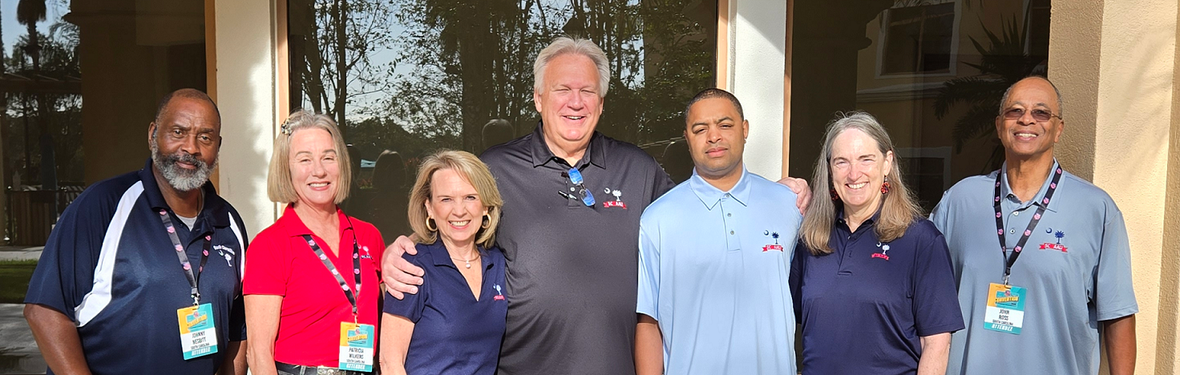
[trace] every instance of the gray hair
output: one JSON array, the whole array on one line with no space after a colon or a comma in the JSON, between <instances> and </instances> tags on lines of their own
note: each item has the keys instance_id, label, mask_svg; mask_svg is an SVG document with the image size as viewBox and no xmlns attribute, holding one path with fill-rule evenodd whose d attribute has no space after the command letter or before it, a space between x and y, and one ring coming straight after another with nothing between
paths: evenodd
<instances>
[{"instance_id":1,"label":"gray hair","mask_svg":"<svg viewBox=\"0 0 1180 375\"><path fill-rule=\"evenodd\" d=\"M1056 115L1060 118L1064 117L1063 97L1060 91L1054 83L1045 77L1037 75L1033 75L1022 79L1011 85L1006 89L999 104L999 115L1003 115L1007 105L1011 90L1018 83L1030 78L1039 78L1050 84L1054 91L1057 98L1058 112Z\"/></svg>"},{"instance_id":2,"label":"gray hair","mask_svg":"<svg viewBox=\"0 0 1180 375\"><path fill-rule=\"evenodd\" d=\"M811 182L814 197L800 229L800 236L813 255L827 254L833 251L828 245L833 225L836 219L836 203L828 198L830 189L834 189L830 167L834 141L841 134L849 130L858 130L864 132L877 143L878 151L884 155L895 149L891 139L882 125L871 115L865 112L855 111L840 114L828 125L820 155L817 159L813 178ZM880 241L887 242L901 237L912 223L922 217L922 210L908 188L903 183L900 159L895 151L889 171L884 180L890 184L889 193L883 198L878 221L874 229Z\"/></svg>"},{"instance_id":3,"label":"gray hair","mask_svg":"<svg viewBox=\"0 0 1180 375\"><path fill-rule=\"evenodd\" d=\"M556 57L566 54L578 54L589 58L596 66L599 77L599 85L598 89L600 98L605 97L609 87L610 73L609 61L603 51L593 42L587 39L574 39L563 36L557 38L539 53L533 66L534 80L534 91L538 93L543 92L544 72L549 62Z\"/></svg>"}]
</instances>

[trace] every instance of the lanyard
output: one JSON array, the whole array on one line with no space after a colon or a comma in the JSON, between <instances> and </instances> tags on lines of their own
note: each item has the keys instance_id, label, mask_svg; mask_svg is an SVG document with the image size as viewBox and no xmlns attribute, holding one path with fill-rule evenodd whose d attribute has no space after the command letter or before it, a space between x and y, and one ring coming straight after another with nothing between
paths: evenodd
<instances>
[{"instance_id":1,"label":"lanyard","mask_svg":"<svg viewBox=\"0 0 1180 375\"><path fill-rule=\"evenodd\" d=\"M194 274L186 252L177 235L176 230L166 210L161 209L159 213L164 226L173 245L191 288L191 295L194 302L194 306L199 305L199 300L200 296L198 287L199 277L207 261L210 251L211 237L207 235L205 237L200 265L195 275Z\"/></svg>"},{"instance_id":2,"label":"lanyard","mask_svg":"<svg viewBox=\"0 0 1180 375\"><path fill-rule=\"evenodd\" d=\"M304 234L302 236L330 273L334 275L345 295L351 304L354 321L357 316L357 302L354 294L340 273L324 252L318 245L310 235ZM361 289L361 279L359 255L359 247L355 233L355 229L353 229L353 252L352 256L356 290L358 296Z\"/></svg>"},{"instance_id":3,"label":"lanyard","mask_svg":"<svg viewBox=\"0 0 1180 375\"><path fill-rule=\"evenodd\" d=\"M1056 166L1053 173L1053 177L1049 186L1044 196L1039 203L1038 208L1030 222L1015 246L1011 255L1009 255L1006 249L1006 242L1003 218L1001 207L1001 183L1004 173L1002 169L998 175L995 187L994 206L997 230L1001 251L1003 256L1006 261L1003 279L1005 285L1008 285L1009 277L1011 273L1011 268L1016 261L1030 236L1042 217L1059 183L1062 173L1060 166Z\"/></svg>"}]
</instances>

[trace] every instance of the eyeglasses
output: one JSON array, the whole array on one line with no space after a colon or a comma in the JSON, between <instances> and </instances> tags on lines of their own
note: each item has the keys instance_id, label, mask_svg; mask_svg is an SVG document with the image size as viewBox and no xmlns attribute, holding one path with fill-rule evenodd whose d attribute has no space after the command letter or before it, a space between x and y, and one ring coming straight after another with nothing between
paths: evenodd
<instances>
[{"instance_id":1,"label":"eyeglasses","mask_svg":"<svg viewBox=\"0 0 1180 375\"><path fill-rule=\"evenodd\" d=\"M1036 121L1043 122L1048 121L1052 118L1055 117L1059 119L1063 119L1061 116L1054 114L1047 110L1041 109L1033 109L1030 114ZM1022 118L1025 113L1025 109L1021 108L1011 108L1003 112L1003 118L1010 120L1016 120Z\"/></svg>"},{"instance_id":2,"label":"eyeglasses","mask_svg":"<svg viewBox=\"0 0 1180 375\"><path fill-rule=\"evenodd\" d=\"M588 208L594 206L595 200L591 192L585 187L583 178L578 169L575 167L569 170L567 174L569 181L575 186L577 198L573 195L567 194L565 192L559 191L560 194L568 199L578 199L579 196L581 200Z\"/></svg>"}]
</instances>

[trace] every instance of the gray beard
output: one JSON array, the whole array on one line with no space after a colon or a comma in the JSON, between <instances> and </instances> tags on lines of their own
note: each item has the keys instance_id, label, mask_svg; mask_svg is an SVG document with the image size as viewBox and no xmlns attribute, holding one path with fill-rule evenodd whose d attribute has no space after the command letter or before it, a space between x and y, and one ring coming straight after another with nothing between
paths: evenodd
<instances>
[{"instance_id":1,"label":"gray beard","mask_svg":"<svg viewBox=\"0 0 1180 375\"><path fill-rule=\"evenodd\" d=\"M218 161L219 157L210 165L184 151L179 151L175 154L169 155L164 155L160 153L155 137L153 136L150 143L151 155L154 164L169 184L176 190L185 192L200 188L209 178ZM196 165L196 169L191 171L177 166L180 161Z\"/></svg>"}]
</instances>

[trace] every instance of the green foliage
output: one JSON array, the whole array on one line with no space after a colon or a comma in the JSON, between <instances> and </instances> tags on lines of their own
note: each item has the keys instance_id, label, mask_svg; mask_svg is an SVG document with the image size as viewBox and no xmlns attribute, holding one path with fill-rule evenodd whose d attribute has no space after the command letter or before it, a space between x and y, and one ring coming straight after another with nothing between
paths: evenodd
<instances>
[{"instance_id":1,"label":"green foliage","mask_svg":"<svg viewBox=\"0 0 1180 375\"><path fill-rule=\"evenodd\" d=\"M664 140L681 134L683 103L700 89L713 86L715 4L684 0L604 0L600 1L508 0L469 1L461 0L391 0L384 6L349 6L347 53L364 54L368 60L356 58L362 70L349 70L343 75L365 77L368 86L351 83L346 86L350 109L344 122L346 139L356 147L361 156L372 161L384 148L397 151L410 160L438 147L483 151L482 127L492 119L503 119L514 125L517 137L532 131L538 118L533 101L533 61L540 50L559 34L593 39L608 56L612 77L599 130L608 135L639 144ZM306 0L292 5L291 32L317 45L293 53L294 70L307 82L293 83L293 88L314 110L339 111L328 103L332 97L330 63L332 52L336 23L333 12L335 0ZM388 28L375 37L362 35L368 22L359 20L383 19ZM363 86L381 94L371 101L352 91ZM327 75L319 83L310 81L317 71Z\"/></svg>"},{"instance_id":2,"label":"green foliage","mask_svg":"<svg viewBox=\"0 0 1180 375\"><path fill-rule=\"evenodd\" d=\"M37 264L35 260L28 261L0 261L0 303L23 303L24 298L28 288L29 281Z\"/></svg>"}]
</instances>

